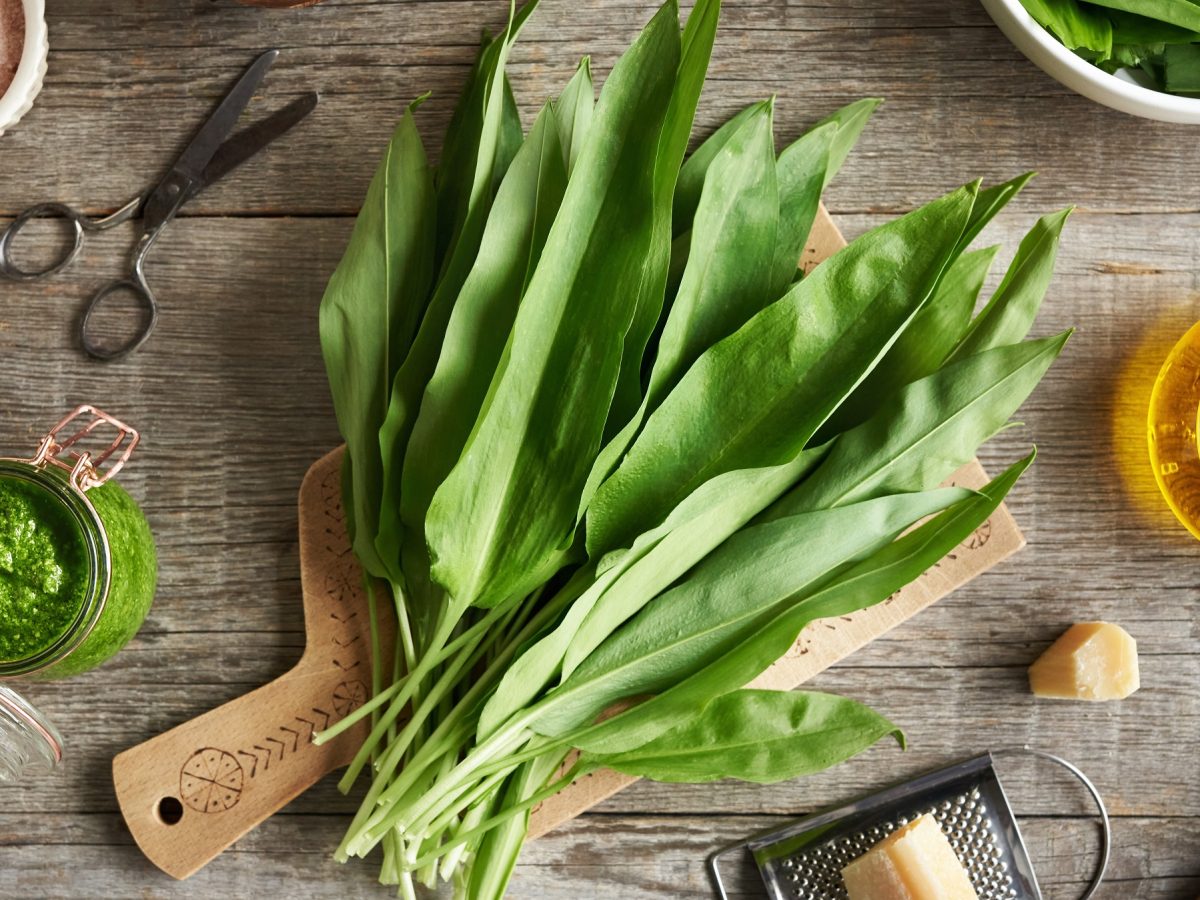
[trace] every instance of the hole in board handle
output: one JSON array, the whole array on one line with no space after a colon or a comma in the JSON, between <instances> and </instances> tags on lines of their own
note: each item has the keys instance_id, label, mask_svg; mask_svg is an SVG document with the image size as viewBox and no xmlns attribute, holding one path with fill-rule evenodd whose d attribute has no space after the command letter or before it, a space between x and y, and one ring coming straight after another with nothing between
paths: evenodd
<instances>
[{"instance_id":1,"label":"hole in board handle","mask_svg":"<svg viewBox=\"0 0 1200 900\"><path fill-rule=\"evenodd\" d=\"M161 799L156 808L157 817L163 825L171 826L176 824L182 819L184 811L182 803L176 798L168 796Z\"/></svg>"}]
</instances>

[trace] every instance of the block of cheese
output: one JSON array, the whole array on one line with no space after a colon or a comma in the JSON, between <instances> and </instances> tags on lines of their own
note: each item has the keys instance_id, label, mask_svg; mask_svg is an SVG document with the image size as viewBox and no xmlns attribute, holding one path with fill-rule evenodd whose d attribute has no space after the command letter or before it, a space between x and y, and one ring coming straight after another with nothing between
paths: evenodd
<instances>
[{"instance_id":1,"label":"block of cheese","mask_svg":"<svg viewBox=\"0 0 1200 900\"><path fill-rule=\"evenodd\" d=\"M1029 669L1030 686L1035 696L1098 701L1126 698L1140 687L1136 641L1119 625L1102 622L1087 622L1073 625L1048 648Z\"/></svg>"},{"instance_id":2,"label":"block of cheese","mask_svg":"<svg viewBox=\"0 0 1200 900\"><path fill-rule=\"evenodd\" d=\"M933 816L923 815L894 832L844 868L842 875L850 900L977 900L977 895L966 872Z\"/></svg>"}]
</instances>

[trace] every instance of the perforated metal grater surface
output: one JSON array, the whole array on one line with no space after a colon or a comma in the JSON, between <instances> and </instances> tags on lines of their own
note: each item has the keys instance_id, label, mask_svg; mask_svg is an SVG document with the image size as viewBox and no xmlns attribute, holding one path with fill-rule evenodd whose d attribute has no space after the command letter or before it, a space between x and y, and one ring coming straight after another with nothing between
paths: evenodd
<instances>
[{"instance_id":1,"label":"perforated metal grater surface","mask_svg":"<svg viewBox=\"0 0 1200 900\"><path fill-rule=\"evenodd\" d=\"M993 754L986 754L917 778L841 808L826 811L720 851L709 861L721 897L726 897L719 864L733 855L750 852L772 900L847 900L840 871L897 828L924 814L934 815L970 877L980 900L1041 900L1042 896L1012 811L993 766ZM1107 858L1108 820L1094 786L1074 767L1057 757L1026 750L1065 766L1082 780L1100 806L1105 828L1103 859L1092 889L1099 884Z\"/></svg>"}]
</instances>

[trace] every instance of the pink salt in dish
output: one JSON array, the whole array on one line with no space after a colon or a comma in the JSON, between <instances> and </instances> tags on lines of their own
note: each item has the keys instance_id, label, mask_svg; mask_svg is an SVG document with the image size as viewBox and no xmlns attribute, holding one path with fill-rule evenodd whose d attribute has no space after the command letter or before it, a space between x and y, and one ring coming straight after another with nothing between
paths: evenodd
<instances>
[{"instance_id":1,"label":"pink salt in dish","mask_svg":"<svg viewBox=\"0 0 1200 900\"><path fill-rule=\"evenodd\" d=\"M0 98L6 93L14 78L21 59L24 47L25 21L22 0L0 0Z\"/></svg>"}]
</instances>

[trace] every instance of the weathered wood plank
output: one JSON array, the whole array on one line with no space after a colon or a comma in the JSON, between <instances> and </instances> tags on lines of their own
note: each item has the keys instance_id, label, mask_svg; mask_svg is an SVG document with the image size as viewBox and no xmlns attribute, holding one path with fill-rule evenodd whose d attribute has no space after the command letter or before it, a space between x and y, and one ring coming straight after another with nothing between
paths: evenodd
<instances>
[{"instance_id":1,"label":"weathered wood plank","mask_svg":"<svg viewBox=\"0 0 1200 900\"><path fill-rule=\"evenodd\" d=\"M856 656L815 678L810 688L847 695L871 704L906 730L911 747L905 754L889 742L832 771L786 785L766 786L732 783L723 786L639 784L607 801L600 810L628 814L644 811L798 814L834 804L990 748L1029 745L1061 754L1079 764L1096 781L1115 814L1200 817L1200 798L1195 789L1195 736L1200 735L1200 714L1189 699L1200 679L1200 659L1168 656L1143 658L1143 690L1117 708L1035 700L1028 692L1023 666L929 666L912 659L909 667L859 668ZM251 634L231 643L229 633L215 631L188 636L191 646L177 656L128 651L113 666L68 683L31 687L27 693L66 731L70 753L63 771L6 788L5 811L107 812L114 806L108 778L95 779L115 753L244 693L261 682L243 673L269 668L267 678L285 672L298 654L298 647L257 650ZM1005 762L1004 768L1016 808L1037 815L1086 813L1085 794L1053 768ZM349 806L320 788L317 795L297 802L307 811ZM1132 767L1113 757L1113 747L1125 758L1155 760L1154 765ZM166 672L189 678L163 684ZM920 617L903 628L916 632ZM202 681L193 674L198 668L207 673Z\"/></svg>"},{"instance_id":2,"label":"weathered wood plank","mask_svg":"<svg viewBox=\"0 0 1200 900\"><path fill-rule=\"evenodd\" d=\"M37 816L10 817L0 829L0 896L62 898L81 895L150 898L269 895L286 889L309 898L379 897L374 861L337 865L329 855L348 816L280 815L227 851L220 859L185 883L174 882L145 862L114 815ZM582 897L680 898L713 896L705 867L706 856L724 844L787 821L771 816L613 816L588 814L527 847L512 884L511 896L520 900L566 900ZM1114 824L1117 843L1146 840L1150 853L1113 858L1108 883L1097 896L1103 900L1125 897L1153 900L1190 897L1200 885L1192 864L1200 851L1200 837L1179 820L1116 818ZM1077 894L1090 875L1097 839L1093 823L1069 818L1027 818L1021 825L1042 885L1051 897ZM734 896L749 898L762 896L748 868L733 882Z\"/></svg>"},{"instance_id":3,"label":"weathered wood plank","mask_svg":"<svg viewBox=\"0 0 1200 900\"><path fill-rule=\"evenodd\" d=\"M196 201L190 212L350 212L358 207L377 153L404 104L427 89L436 93L420 117L422 129L436 147L469 65L479 27L501 27L508 5L502 0L326 3L311 9L274 13L200 0L116 4L95 0L51 6L52 55L46 90L31 115L4 140L5 171L22 175L0 179L0 212L11 212L36 199L65 197L94 209L109 208L146 187L254 53L273 45L287 50L256 108L272 109L303 89L318 88L325 100L303 130ZM1187 127L1137 121L1086 102L1039 72L1006 41L977 3L790 3L745 0L728 3L699 123L707 131L742 105L775 93L780 137L792 137L807 123L853 98L882 94L890 101L832 192L833 210L909 208L933 188L983 175L999 178L1036 166L1045 176L1029 193L1040 206L1069 201L1110 210L1193 210L1200 207L1200 192L1181 147L1190 144ZM512 69L526 117L561 84L582 54L590 53L601 76L649 15L651 3L544 3L516 51ZM98 152L104 166L87 164Z\"/></svg>"}]
</instances>

